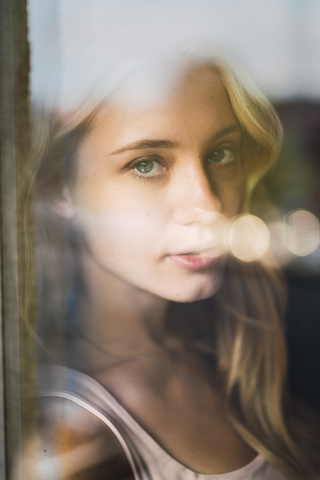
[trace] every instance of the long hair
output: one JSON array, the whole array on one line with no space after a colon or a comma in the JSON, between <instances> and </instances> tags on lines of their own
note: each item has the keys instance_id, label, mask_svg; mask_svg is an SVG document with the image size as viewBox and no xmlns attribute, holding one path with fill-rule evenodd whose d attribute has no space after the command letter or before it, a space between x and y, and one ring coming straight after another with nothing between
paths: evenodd
<instances>
[{"instance_id":1,"label":"long hair","mask_svg":"<svg viewBox=\"0 0 320 480\"><path fill-rule=\"evenodd\" d=\"M212 343L214 347L216 369L222 385L228 414L234 427L247 444L293 478L298 479L314 478L288 433L283 414L283 395L286 371L286 349L281 321L286 295L283 281L280 273L257 262L246 264L229 258L222 285L214 300L216 311L214 322ZM97 110L106 97L101 96L98 100L88 97L78 109L71 108L62 115L59 109L41 117L36 128L36 147L33 177L35 193L37 237L38 316L43 326L38 330L40 342L54 343L51 339L64 330L66 322L75 303L73 293L77 288L81 290L81 275L79 258L79 238L68 224L56 214L52 205L66 182L72 182L76 174L77 151L81 142L90 129ZM243 210L248 210L252 191L261 177L272 167L279 151L282 139L282 128L273 107L241 69L220 57L209 54L188 53L185 57L191 67L203 65L211 67L218 73L228 93L231 105L243 131L243 163L246 181ZM128 65L117 78L118 84L132 66ZM61 345L61 339L56 342Z\"/></svg>"}]
</instances>

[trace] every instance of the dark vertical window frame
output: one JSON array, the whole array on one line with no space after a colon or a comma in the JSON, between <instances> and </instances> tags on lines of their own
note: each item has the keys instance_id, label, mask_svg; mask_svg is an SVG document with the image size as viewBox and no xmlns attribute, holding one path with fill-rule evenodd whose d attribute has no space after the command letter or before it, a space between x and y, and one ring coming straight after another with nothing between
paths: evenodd
<instances>
[{"instance_id":1,"label":"dark vertical window frame","mask_svg":"<svg viewBox=\"0 0 320 480\"><path fill-rule=\"evenodd\" d=\"M25 315L21 316L27 295L26 281L28 277L30 282L30 270L25 245L25 227L32 228L32 215L26 214L30 198L24 194L25 187L21 190L20 185L27 185L29 172L30 148L29 66L29 52L27 18L26 0L1 0L0 9L0 149L1 241L1 318L0 393L0 479L9 479L14 460L21 451L27 416L24 406L24 399L26 395L26 386L30 384L30 379L23 374L32 370L30 361L33 351L27 332L25 321L31 320ZM23 196L26 203L22 206Z\"/></svg>"}]
</instances>

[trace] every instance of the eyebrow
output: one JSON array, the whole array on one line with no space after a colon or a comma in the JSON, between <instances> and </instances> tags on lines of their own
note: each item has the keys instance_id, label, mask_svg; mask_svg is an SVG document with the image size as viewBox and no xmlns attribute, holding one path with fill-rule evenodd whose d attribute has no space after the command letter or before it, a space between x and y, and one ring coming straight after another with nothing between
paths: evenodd
<instances>
[{"instance_id":1,"label":"eyebrow","mask_svg":"<svg viewBox=\"0 0 320 480\"><path fill-rule=\"evenodd\" d=\"M112 155L116 155L128 151L133 150L137 150L151 148L168 148L166 149L175 148L179 146L178 142L173 141L169 140L152 140L146 139L130 143L123 147L109 154ZM229 134L234 132L241 131L241 126L237 123L224 128L218 132L214 136L212 140L217 140Z\"/></svg>"},{"instance_id":2,"label":"eyebrow","mask_svg":"<svg viewBox=\"0 0 320 480\"><path fill-rule=\"evenodd\" d=\"M126 151L133 150L145 149L150 148L174 148L178 147L178 143L168 140L140 140L142 141L133 142L128 144L124 147L111 153L110 155L113 155L122 153Z\"/></svg>"}]
</instances>

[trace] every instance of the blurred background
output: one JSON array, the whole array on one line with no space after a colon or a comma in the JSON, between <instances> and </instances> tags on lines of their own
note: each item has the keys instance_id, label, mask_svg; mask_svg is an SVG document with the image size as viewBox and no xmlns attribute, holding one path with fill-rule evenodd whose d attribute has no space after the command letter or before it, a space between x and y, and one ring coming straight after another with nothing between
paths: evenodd
<instances>
[{"instance_id":1,"label":"blurred background","mask_svg":"<svg viewBox=\"0 0 320 480\"><path fill-rule=\"evenodd\" d=\"M119 50L124 42L152 38L158 44L170 44L172 39L182 42L197 41L215 45L232 56L247 69L259 87L275 105L285 129L285 142L277 167L269 174L264 183L269 196L276 207L277 217L281 222L281 229L289 227L280 258L289 286L289 300L286 329L290 360L289 383L290 389L309 404L320 410L320 268L320 139L320 2L315 0L67 0L28 0L29 36L31 50L31 95L34 102L44 102L58 72L62 77L61 91L74 81L71 68L66 72L70 54L83 56L90 45L102 38L107 39L109 50Z\"/></svg>"}]
</instances>

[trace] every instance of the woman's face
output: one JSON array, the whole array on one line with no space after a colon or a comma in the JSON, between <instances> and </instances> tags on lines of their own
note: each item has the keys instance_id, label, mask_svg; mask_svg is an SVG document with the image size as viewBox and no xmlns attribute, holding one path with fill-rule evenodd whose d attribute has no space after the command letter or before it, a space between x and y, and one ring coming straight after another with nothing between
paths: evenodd
<instances>
[{"instance_id":1,"label":"woman's face","mask_svg":"<svg viewBox=\"0 0 320 480\"><path fill-rule=\"evenodd\" d=\"M224 218L230 218L239 212L243 189L243 177L241 161L241 130L230 104L226 91L219 77L211 68L203 67L191 71L173 88L163 104L140 106L115 102L97 115L90 131L80 146L76 181L71 189L66 191L65 212L85 234L86 244L84 265L98 278L101 288L109 288L114 281L126 288L143 291L170 300L186 302L207 298L216 292L220 284L223 271L224 257L221 253L221 230Z\"/></svg>"}]
</instances>

